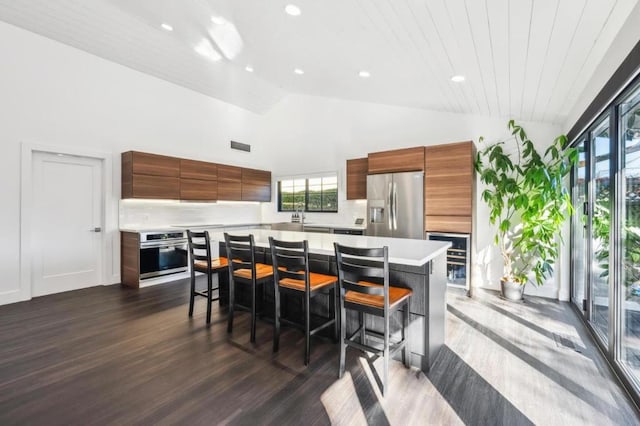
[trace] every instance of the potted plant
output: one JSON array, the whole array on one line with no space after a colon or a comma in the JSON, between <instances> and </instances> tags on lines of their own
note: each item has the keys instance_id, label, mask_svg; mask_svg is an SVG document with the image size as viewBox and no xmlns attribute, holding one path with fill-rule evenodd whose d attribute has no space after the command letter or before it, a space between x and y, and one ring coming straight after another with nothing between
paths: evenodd
<instances>
[{"instance_id":1,"label":"potted plant","mask_svg":"<svg viewBox=\"0 0 640 426\"><path fill-rule=\"evenodd\" d=\"M578 154L576 148L567 148L567 137L563 135L557 137L544 153L540 154L521 126L510 120L508 126L513 138L492 144L478 151L475 167L480 179L487 186L481 196L490 208L490 223L497 226L495 241L500 250L504 263L504 273L501 283L503 297L513 300L521 300L525 284L532 278L539 287L553 271L553 266L558 256L563 224L572 210L570 194L564 185L564 180L577 160Z\"/></svg>"}]
</instances>

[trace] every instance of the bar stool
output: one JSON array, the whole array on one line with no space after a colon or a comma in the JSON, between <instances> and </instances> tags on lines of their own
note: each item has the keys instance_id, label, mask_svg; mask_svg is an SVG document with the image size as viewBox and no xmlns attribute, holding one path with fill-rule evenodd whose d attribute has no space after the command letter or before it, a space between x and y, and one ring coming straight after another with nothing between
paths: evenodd
<instances>
[{"instance_id":1,"label":"bar stool","mask_svg":"<svg viewBox=\"0 0 640 426\"><path fill-rule=\"evenodd\" d=\"M340 328L340 354L339 377L343 376L345 368L346 347L351 346L383 357L383 376L381 393L384 397L388 384L388 364L390 358L401 349L404 366L409 367L408 336L410 298L413 292L409 289L389 286L388 247L376 248L361 248L347 247L334 242L339 280L341 321ZM400 342L390 342L390 316L401 308L404 308ZM346 337L346 309L357 310L359 318L359 326L351 336ZM381 333L366 329L365 318L366 313L382 317L384 322L384 331ZM368 344L367 339L370 335L384 340L382 348Z\"/></svg>"},{"instance_id":2,"label":"bar stool","mask_svg":"<svg viewBox=\"0 0 640 426\"><path fill-rule=\"evenodd\" d=\"M258 286L272 280L273 276L273 269L271 265L255 262L255 244L253 235L243 236L234 236L224 233L227 255L228 259L233 259L229 264L229 300L228 333L232 333L233 325L234 308L238 308L251 312L251 334L250 341L254 344L256 333L256 320L257 314L256 309ZM235 288L236 284L242 284L250 287L251 295L251 299L250 306L245 306L235 302Z\"/></svg>"},{"instance_id":3,"label":"bar stool","mask_svg":"<svg viewBox=\"0 0 640 426\"><path fill-rule=\"evenodd\" d=\"M195 295L207 298L207 310L206 323L210 325L211 319L211 314L212 302L219 299L219 293L214 299L213 294L214 289L219 291L219 285L213 289L213 275L227 269L228 265L227 258L224 257L212 258L211 253L210 240L208 231L198 232L187 230L188 243L191 262L190 267L191 276L190 291L189 318L193 315ZM207 287L206 291L196 291L195 284L195 272L205 273L207 277Z\"/></svg>"},{"instance_id":4,"label":"bar stool","mask_svg":"<svg viewBox=\"0 0 640 426\"><path fill-rule=\"evenodd\" d=\"M337 340L336 301L336 291L337 277L309 271L308 241L280 241L269 237L274 277L275 314L273 351L277 352L279 348L280 332L280 323L291 325L304 331L305 341L304 364L308 366L310 358L310 340L311 336L332 325L334 326L333 336ZM281 293L303 296L304 314L303 324L281 317L280 298ZM311 330L310 300L320 294L328 294L331 301L329 312L333 312L333 317L323 318L323 322Z\"/></svg>"}]
</instances>

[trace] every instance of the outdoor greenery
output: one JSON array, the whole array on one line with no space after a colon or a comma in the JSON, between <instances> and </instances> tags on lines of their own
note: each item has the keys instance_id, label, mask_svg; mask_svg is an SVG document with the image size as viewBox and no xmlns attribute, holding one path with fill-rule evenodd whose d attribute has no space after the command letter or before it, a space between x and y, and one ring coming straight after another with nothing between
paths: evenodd
<instances>
[{"instance_id":1,"label":"outdoor greenery","mask_svg":"<svg viewBox=\"0 0 640 426\"><path fill-rule=\"evenodd\" d=\"M494 238L504 260L504 279L525 285L532 274L536 284L541 285L552 272L558 253L561 237L560 232L572 208L570 196L563 182L578 158L577 149L567 147L567 138L563 135L557 137L544 153L540 154L522 127L512 120L507 124L513 138L492 144L478 152L475 165L481 181L488 187L482 192L482 198L490 208L490 223L499 225Z\"/></svg>"},{"instance_id":2,"label":"outdoor greenery","mask_svg":"<svg viewBox=\"0 0 640 426\"><path fill-rule=\"evenodd\" d=\"M337 176L330 176L330 177L284 180L279 182L279 186L278 195L279 203L278 207L279 211L287 211L326 212L338 212L338 201Z\"/></svg>"}]
</instances>

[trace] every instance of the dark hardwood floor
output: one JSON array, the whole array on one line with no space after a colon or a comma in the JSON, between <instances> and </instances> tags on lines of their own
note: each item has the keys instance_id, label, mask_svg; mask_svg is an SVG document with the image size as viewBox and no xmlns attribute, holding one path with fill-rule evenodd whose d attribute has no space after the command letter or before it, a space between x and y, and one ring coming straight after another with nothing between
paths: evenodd
<instances>
[{"instance_id":1,"label":"dark hardwood floor","mask_svg":"<svg viewBox=\"0 0 640 426\"><path fill-rule=\"evenodd\" d=\"M38 298L31 301L0 307L0 425L139 424L368 424L382 425L433 424L525 425L640 424L640 418L589 338L582 324L567 304L530 297L525 304L507 303L492 293L479 292L473 300L456 291L449 291L446 345L429 374L405 368L398 362L391 362L389 397L382 399L368 360L355 350L348 350L346 377L337 380L338 347L329 341L314 340L309 368L303 365L303 334L291 328L284 328L278 355L272 354L272 325L260 321L255 346L249 343L248 313L239 313L231 337L226 332L226 310L215 307L211 328L206 328L204 299L197 302L194 318L188 319L188 281L135 290L118 286L99 287Z\"/></svg>"}]
</instances>

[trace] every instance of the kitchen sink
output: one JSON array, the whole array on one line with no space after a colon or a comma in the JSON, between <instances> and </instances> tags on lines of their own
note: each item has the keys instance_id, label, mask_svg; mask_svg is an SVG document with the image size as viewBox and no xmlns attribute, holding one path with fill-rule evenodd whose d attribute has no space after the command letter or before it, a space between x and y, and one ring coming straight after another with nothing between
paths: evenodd
<instances>
[{"instance_id":1,"label":"kitchen sink","mask_svg":"<svg viewBox=\"0 0 640 426\"><path fill-rule=\"evenodd\" d=\"M294 231L302 232L303 230L303 224L301 223L283 222L279 222L281 223L275 223L271 224L271 229L273 230Z\"/></svg>"}]
</instances>

